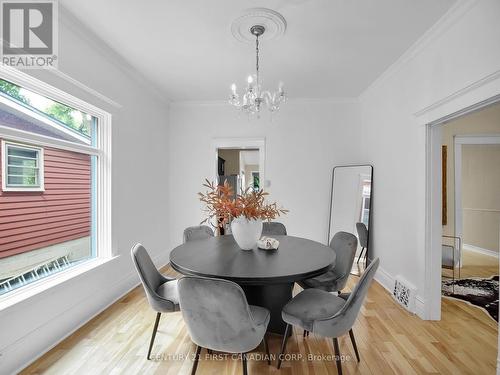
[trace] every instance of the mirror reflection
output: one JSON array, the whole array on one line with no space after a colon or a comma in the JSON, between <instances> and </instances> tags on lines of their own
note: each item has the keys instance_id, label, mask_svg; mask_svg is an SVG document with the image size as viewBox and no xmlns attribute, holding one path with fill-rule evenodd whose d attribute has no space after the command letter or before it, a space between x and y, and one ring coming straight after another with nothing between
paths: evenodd
<instances>
[{"instance_id":1,"label":"mirror reflection","mask_svg":"<svg viewBox=\"0 0 500 375\"><path fill-rule=\"evenodd\" d=\"M362 273L370 259L368 244L369 240L370 221L372 190L373 167L369 165L357 165L355 166L338 166L333 169L332 190L331 196L330 219L328 241L330 242L335 233L343 231L355 234L358 238L358 248L353 267L353 273L358 274Z\"/></svg>"}]
</instances>

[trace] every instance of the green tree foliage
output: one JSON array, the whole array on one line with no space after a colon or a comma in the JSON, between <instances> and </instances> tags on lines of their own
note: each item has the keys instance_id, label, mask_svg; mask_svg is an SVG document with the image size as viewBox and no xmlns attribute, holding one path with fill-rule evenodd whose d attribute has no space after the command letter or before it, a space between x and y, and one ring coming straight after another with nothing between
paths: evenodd
<instances>
[{"instance_id":1,"label":"green tree foliage","mask_svg":"<svg viewBox=\"0 0 500 375\"><path fill-rule=\"evenodd\" d=\"M89 136L91 127L91 121L87 119L85 114L81 113L81 121L75 119L74 115L77 111L74 109L58 102L52 101L51 105L45 108L36 108L39 110L59 121L82 134ZM14 98L31 106L30 100L21 94L20 93L21 87L4 80L0 79L0 91Z\"/></svg>"},{"instance_id":2,"label":"green tree foliage","mask_svg":"<svg viewBox=\"0 0 500 375\"><path fill-rule=\"evenodd\" d=\"M73 115L75 110L67 106L60 103L55 102L48 107L45 112L49 115L65 124L70 127L83 134L90 135L90 123L86 119L84 115L82 116L83 118L81 122L76 121Z\"/></svg>"},{"instance_id":3,"label":"green tree foliage","mask_svg":"<svg viewBox=\"0 0 500 375\"><path fill-rule=\"evenodd\" d=\"M27 104L30 104L28 99L21 94L20 93L20 87L7 81L0 79L0 91L14 98Z\"/></svg>"}]
</instances>

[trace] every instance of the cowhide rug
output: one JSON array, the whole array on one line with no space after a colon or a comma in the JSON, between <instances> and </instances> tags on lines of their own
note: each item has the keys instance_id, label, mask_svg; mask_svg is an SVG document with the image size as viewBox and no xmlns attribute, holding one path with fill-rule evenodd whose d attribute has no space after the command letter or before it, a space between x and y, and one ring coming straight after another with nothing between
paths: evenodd
<instances>
[{"instance_id":1,"label":"cowhide rug","mask_svg":"<svg viewBox=\"0 0 500 375\"><path fill-rule=\"evenodd\" d=\"M499 276L497 275L490 278L467 278L453 281L448 279L442 281L442 291L443 295L466 301L487 311L494 320L498 321L499 295Z\"/></svg>"}]
</instances>

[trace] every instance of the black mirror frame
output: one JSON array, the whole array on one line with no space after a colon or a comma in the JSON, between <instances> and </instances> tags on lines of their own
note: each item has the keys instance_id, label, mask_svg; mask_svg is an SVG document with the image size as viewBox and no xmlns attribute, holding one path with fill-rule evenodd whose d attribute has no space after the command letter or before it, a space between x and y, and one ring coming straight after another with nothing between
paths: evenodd
<instances>
[{"instance_id":1,"label":"black mirror frame","mask_svg":"<svg viewBox=\"0 0 500 375\"><path fill-rule=\"evenodd\" d=\"M367 239L368 247L366 250L367 254L366 259L367 259L366 266L370 265L371 259L370 260L371 238L372 214L373 201L374 179L373 180L374 172L374 168L372 164L354 164L350 165L343 165L335 166L332 171L331 185L330 198L330 202L329 219L327 239L327 246L330 242L330 234L332 226L333 199L334 186L335 178L335 168L358 167L370 167L371 171L371 180L370 201L369 210L370 212L368 220L368 234Z\"/></svg>"}]
</instances>

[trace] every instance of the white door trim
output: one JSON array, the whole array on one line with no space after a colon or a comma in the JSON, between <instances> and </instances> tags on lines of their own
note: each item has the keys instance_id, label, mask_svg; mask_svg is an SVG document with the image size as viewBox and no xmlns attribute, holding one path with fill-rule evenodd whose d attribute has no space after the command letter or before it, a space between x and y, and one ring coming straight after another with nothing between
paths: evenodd
<instances>
[{"instance_id":1,"label":"white door trim","mask_svg":"<svg viewBox=\"0 0 500 375\"><path fill-rule=\"evenodd\" d=\"M441 214L441 127L444 123L494 103L500 101L500 76L497 72L468 86L464 89L436 102L425 108L414 113L418 126L425 127L426 138L425 179L425 248L424 252L425 256L424 264L425 268L424 285L424 304L422 318L428 320L441 320L441 241L442 237Z\"/></svg>"}]
</instances>

